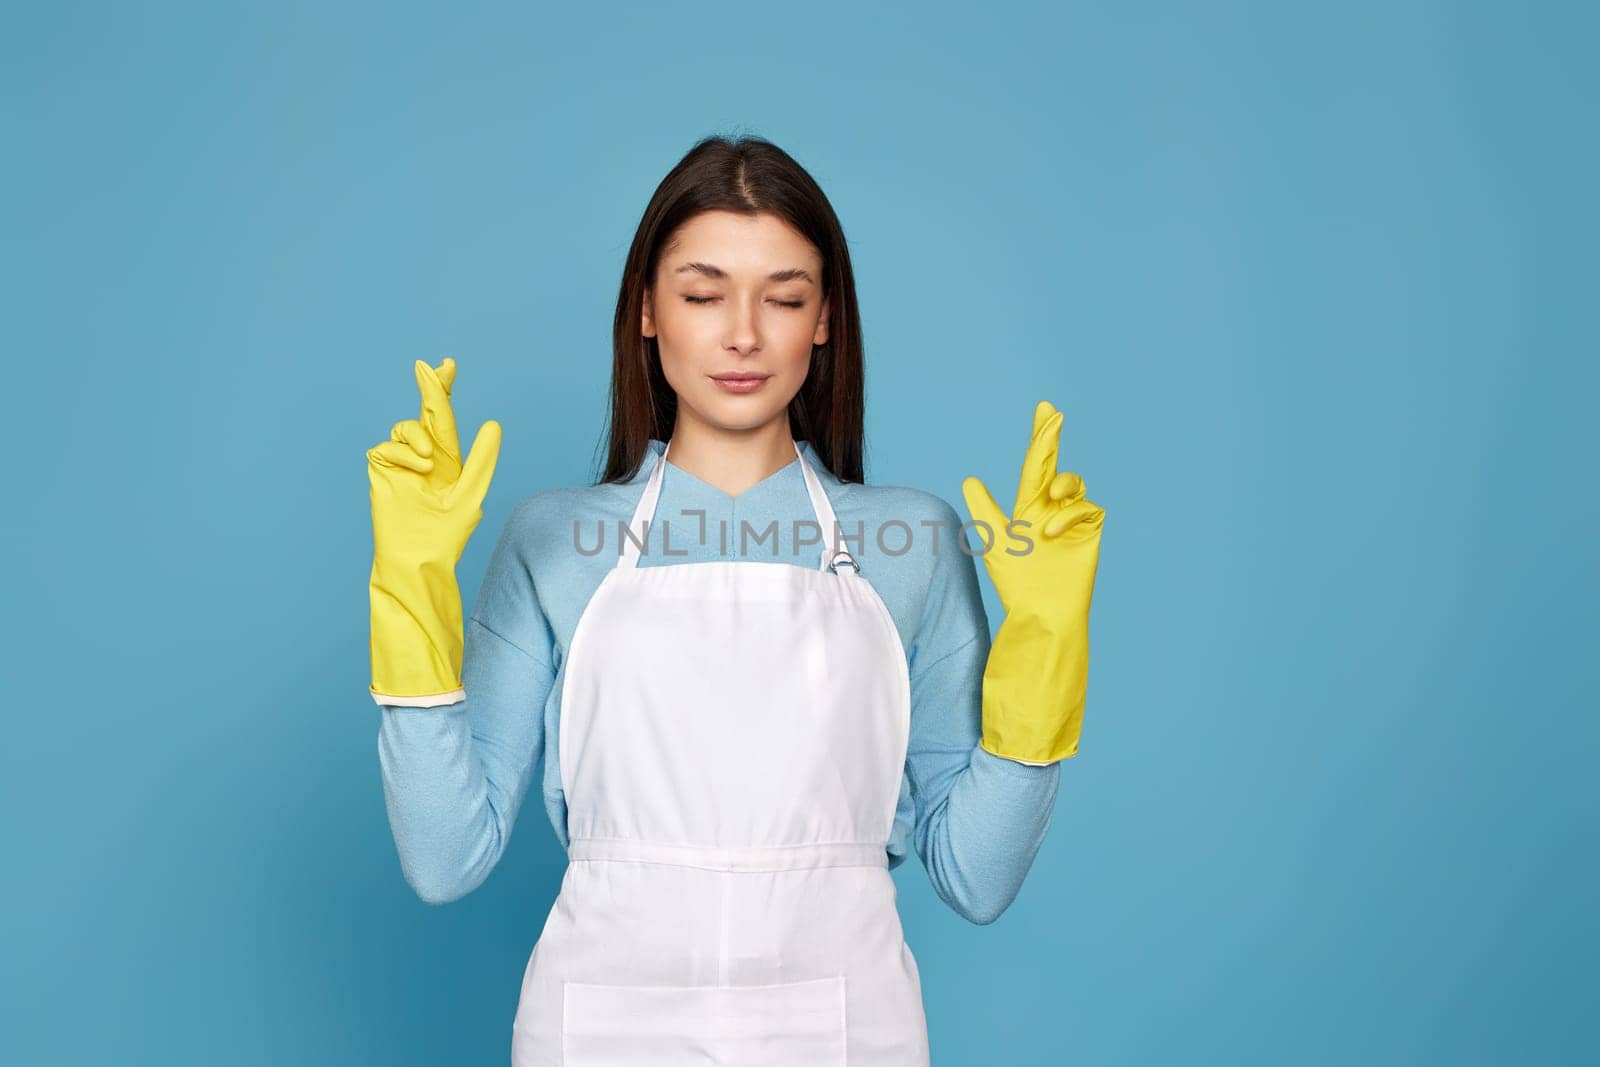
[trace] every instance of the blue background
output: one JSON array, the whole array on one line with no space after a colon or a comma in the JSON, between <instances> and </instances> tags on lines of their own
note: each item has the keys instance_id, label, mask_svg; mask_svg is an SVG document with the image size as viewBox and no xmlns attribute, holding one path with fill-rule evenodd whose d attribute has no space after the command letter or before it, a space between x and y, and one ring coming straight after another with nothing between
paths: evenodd
<instances>
[{"instance_id":1,"label":"blue background","mask_svg":"<svg viewBox=\"0 0 1600 1067\"><path fill-rule=\"evenodd\" d=\"M505 1064L521 970L558 885L564 857L535 807L486 886L444 909L419 903L402 880L382 804L366 646L370 528L363 452L416 406L411 361L456 356L463 434L494 416L507 433L495 483L459 574L470 601L507 511L525 493L595 475L621 260L653 186L700 135L759 132L791 151L828 191L852 241L869 349L869 480L928 488L956 504L967 473L1010 493L1036 399L1065 409L1062 456L1108 513L1093 622L1094 664L1082 754L1065 766L1056 823L1019 900L993 927L969 926L937 902L917 861L896 872L939 1065L1593 1062L1597 1024L1595 595L1596 215L1594 16L1543 5L888 5L410 6L33 5L8 9L0 62L4 125L5 681L0 1061L19 1064Z\"/></svg>"}]
</instances>

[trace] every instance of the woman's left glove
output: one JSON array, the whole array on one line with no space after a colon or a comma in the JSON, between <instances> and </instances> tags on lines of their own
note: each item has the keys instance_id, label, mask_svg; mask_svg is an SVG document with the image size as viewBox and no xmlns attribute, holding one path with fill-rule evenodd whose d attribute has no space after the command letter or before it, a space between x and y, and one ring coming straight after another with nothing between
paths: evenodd
<instances>
[{"instance_id":1,"label":"woman's left glove","mask_svg":"<svg viewBox=\"0 0 1600 1067\"><path fill-rule=\"evenodd\" d=\"M1008 519L979 479L969 476L961 485L972 519L988 524L994 532L982 557L1006 614L991 646L983 679L981 746L994 755L1030 764L1048 764L1076 755L1081 729L1088 673L1088 620L1097 566L1104 510L1084 497L1084 482L1075 472L1057 472L1061 413L1045 400L1034 411L1032 437L1024 461L1015 505Z\"/></svg>"}]
</instances>

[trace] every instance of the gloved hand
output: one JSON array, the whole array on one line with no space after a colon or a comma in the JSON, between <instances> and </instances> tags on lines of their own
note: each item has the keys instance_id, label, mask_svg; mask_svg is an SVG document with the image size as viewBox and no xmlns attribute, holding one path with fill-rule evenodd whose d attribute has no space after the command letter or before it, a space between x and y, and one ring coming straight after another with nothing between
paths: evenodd
<instances>
[{"instance_id":1,"label":"gloved hand","mask_svg":"<svg viewBox=\"0 0 1600 1067\"><path fill-rule=\"evenodd\" d=\"M1082 722L1088 670L1088 619L1097 565L1104 510L1084 497L1084 482L1076 473L1056 471L1062 414L1045 400L1035 408L1031 441L1026 453L1013 513L1007 518L979 479L967 477L961 485L972 519L989 524L994 533L983 559L1006 615L993 640L983 679L981 747L995 755L1029 764L1048 764L1076 755Z\"/></svg>"},{"instance_id":2,"label":"gloved hand","mask_svg":"<svg viewBox=\"0 0 1600 1067\"><path fill-rule=\"evenodd\" d=\"M491 481L501 440L501 425L491 420L481 425L464 467L450 397L456 368L455 361L447 357L437 369L418 359L414 368L421 396L421 417L394 424L390 438L367 451L375 555L370 580L372 693L376 703L426 707L449 704L462 699L463 618L461 600L454 568L482 514L480 506Z\"/></svg>"}]
</instances>

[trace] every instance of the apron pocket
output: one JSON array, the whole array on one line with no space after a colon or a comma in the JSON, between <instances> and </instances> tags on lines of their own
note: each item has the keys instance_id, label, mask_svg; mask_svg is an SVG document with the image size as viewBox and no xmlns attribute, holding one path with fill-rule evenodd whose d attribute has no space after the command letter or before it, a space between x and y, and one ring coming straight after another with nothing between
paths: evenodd
<instances>
[{"instance_id":1,"label":"apron pocket","mask_svg":"<svg viewBox=\"0 0 1600 1067\"><path fill-rule=\"evenodd\" d=\"M628 986L565 982L563 1008L563 1062L569 1067L676 1067L687 1064L760 1065L764 1067L843 1067L845 1060L845 975L797 982L754 986Z\"/></svg>"}]
</instances>

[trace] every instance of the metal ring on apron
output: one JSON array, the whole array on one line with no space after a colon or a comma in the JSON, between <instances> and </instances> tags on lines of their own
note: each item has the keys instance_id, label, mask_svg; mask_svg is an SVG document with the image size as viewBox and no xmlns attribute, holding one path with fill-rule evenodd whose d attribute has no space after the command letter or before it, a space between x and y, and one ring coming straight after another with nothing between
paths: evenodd
<instances>
[{"instance_id":1,"label":"metal ring on apron","mask_svg":"<svg viewBox=\"0 0 1600 1067\"><path fill-rule=\"evenodd\" d=\"M860 572L860 566L848 552L847 550L841 547L827 558L826 569L832 573L837 573L837 565L841 563L848 563L858 576Z\"/></svg>"}]
</instances>

